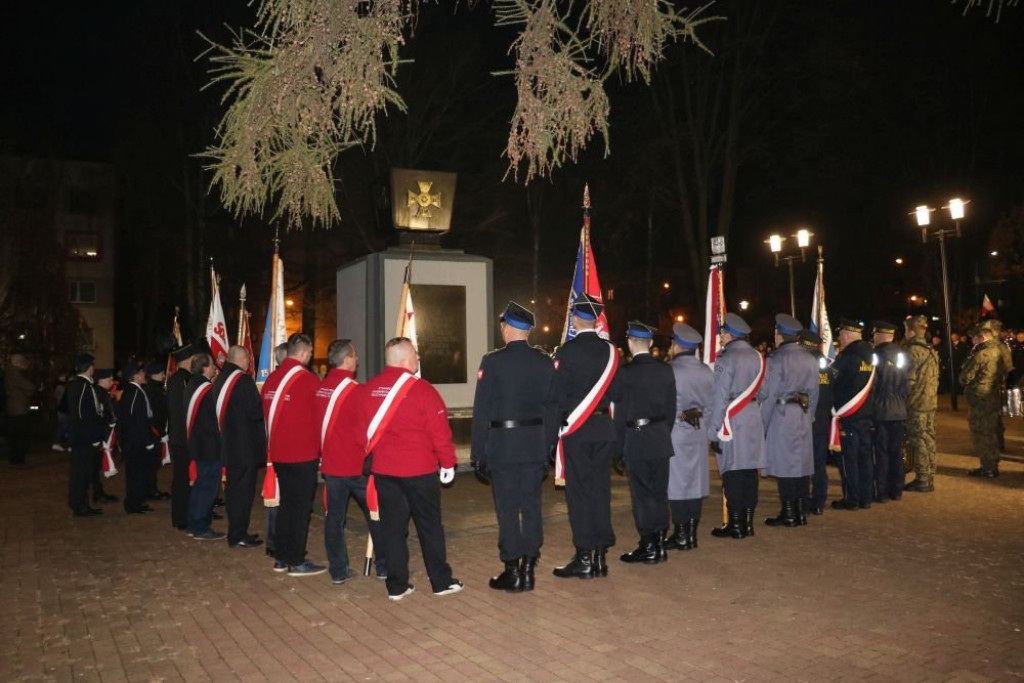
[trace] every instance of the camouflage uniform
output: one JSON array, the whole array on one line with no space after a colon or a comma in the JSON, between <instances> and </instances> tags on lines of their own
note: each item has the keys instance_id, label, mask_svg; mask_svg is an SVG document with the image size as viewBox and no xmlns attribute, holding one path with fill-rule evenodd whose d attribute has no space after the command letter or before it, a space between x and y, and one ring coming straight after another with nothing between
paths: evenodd
<instances>
[{"instance_id":1,"label":"camouflage uniform","mask_svg":"<svg viewBox=\"0 0 1024 683\"><path fill-rule=\"evenodd\" d=\"M927 341L927 327L914 318L912 323L907 326L916 333L907 346L907 352L910 357L907 403L907 415L905 437L906 448L918 482L931 487L935 472L936 458L935 423L940 366L938 353ZM908 485L913 487L915 481Z\"/></svg>"},{"instance_id":2,"label":"camouflage uniform","mask_svg":"<svg viewBox=\"0 0 1024 683\"><path fill-rule=\"evenodd\" d=\"M969 408L969 424L974 448L983 470L997 471L999 462L998 427L1001 410L1000 393L1005 377L1006 369L1000 348L1002 344L997 338L991 338L975 346L972 354L964 364L960 379Z\"/></svg>"}]
</instances>

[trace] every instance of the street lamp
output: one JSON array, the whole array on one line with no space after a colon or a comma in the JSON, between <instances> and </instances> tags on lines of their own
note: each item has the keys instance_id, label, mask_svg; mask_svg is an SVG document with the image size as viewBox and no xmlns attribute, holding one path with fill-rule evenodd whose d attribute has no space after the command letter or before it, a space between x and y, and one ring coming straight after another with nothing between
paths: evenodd
<instances>
[{"instance_id":1,"label":"street lamp","mask_svg":"<svg viewBox=\"0 0 1024 683\"><path fill-rule=\"evenodd\" d=\"M957 400L956 371L953 359L952 329L949 296L945 240L947 236L960 236L960 221L965 215L965 206L970 200L963 200L959 198L953 198L943 208L948 210L955 226L951 229L936 228L932 232L938 238L940 255L942 280L943 300L946 323L946 337L949 362L951 408L958 411ZM921 230L922 242L927 244L931 215L935 210L925 205L919 205L912 214Z\"/></svg>"},{"instance_id":2,"label":"street lamp","mask_svg":"<svg viewBox=\"0 0 1024 683\"><path fill-rule=\"evenodd\" d=\"M775 265L779 266L781 261L786 262L788 267L791 310L791 315L796 316L795 303L795 289L793 265L795 261L806 262L806 249L810 244L810 238L814 235L809 230L801 228L791 237L796 238L797 247L801 250L799 255L780 256L783 242L788 239L777 234L773 234L766 241L773 255Z\"/></svg>"}]
</instances>

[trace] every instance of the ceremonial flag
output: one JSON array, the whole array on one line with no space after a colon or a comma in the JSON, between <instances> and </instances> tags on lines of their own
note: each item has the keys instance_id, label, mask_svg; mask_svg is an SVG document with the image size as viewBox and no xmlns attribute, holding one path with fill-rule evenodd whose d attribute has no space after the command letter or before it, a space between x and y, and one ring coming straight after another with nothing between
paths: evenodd
<instances>
[{"instance_id":1,"label":"ceremonial flag","mask_svg":"<svg viewBox=\"0 0 1024 683\"><path fill-rule=\"evenodd\" d=\"M174 309L174 315L172 327L172 335L175 341L175 348L182 347L182 339L178 317L180 308L176 306ZM168 353L167 366L164 384L166 389L167 382L176 371L176 362L172 354Z\"/></svg>"},{"instance_id":2,"label":"ceremonial flag","mask_svg":"<svg viewBox=\"0 0 1024 683\"><path fill-rule=\"evenodd\" d=\"M400 299L399 310L396 327L396 337L405 337L411 340L412 344L418 348L418 342L413 302L411 295L411 270L413 255L411 254L405 270Z\"/></svg>"},{"instance_id":3,"label":"ceremonial flag","mask_svg":"<svg viewBox=\"0 0 1024 683\"><path fill-rule=\"evenodd\" d=\"M284 292L283 288L284 272L283 262L278 253L278 248L275 240L275 247L272 263L271 293L265 327L261 344L261 350L256 377L257 384L262 385L276 367L273 350L278 345L287 341L287 334L285 322Z\"/></svg>"},{"instance_id":4,"label":"ceremonial flag","mask_svg":"<svg viewBox=\"0 0 1024 683\"><path fill-rule=\"evenodd\" d=\"M713 369L720 351L720 343L719 330L722 324L726 313L724 299L724 273L722 264L712 264L710 268L706 299L704 343L702 358L703 362Z\"/></svg>"},{"instance_id":5,"label":"ceremonial flag","mask_svg":"<svg viewBox=\"0 0 1024 683\"><path fill-rule=\"evenodd\" d=\"M585 184L583 202L584 217L580 235L580 240L572 285L568 299L566 316L564 324L561 342L563 343L575 337L577 332L572 323L572 308L579 296L584 293L603 303L596 265L590 241L590 209L589 186ZM595 328L599 336L605 339L609 338L607 318L603 310L596 322Z\"/></svg>"},{"instance_id":6,"label":"ceremonial flag","mask_svg":"<svg viewBox=\"0 0 1024 683\"><path fill-rule=\"evenodd\" d=\"M819 246L819 252L816 278L814 287L813 302L810 323L810 330L819 335L822 340L820 350L830 361L834 361L836 354L833 342L832 334L826 310L823 275L823 265L822 248Z\"/></svg>"},{"instance_id":7,"label":"ceremonial flag","mask_svg":"<svg viewBox=\"0 0 1024 683\"><path fill-rule=\"evenodd\" d=\"M249 324L250 313L246 309L245 305L246 297L246 288L243 283L240 293L239 322L237 340L237 344L243 346L247 351L249 355L249 362L247 373L251 376L255 377L255 362Z\"/></svg>"},{"instance_id":8,"label":"ceremonial flag","mask_svg":"<svg viewBox=\"0 0 1024 683\"><path fill-rule=\"evenodd\" d=\"M217 367L221 367L226 360L229 346L225 317L221 303L217 276L211 263L211 276L212 296L206 331L206 336L211 350L211 354Z\"/></svg>"},{"instance_id":9,"label":"ceremonial flag","mask_svg":"<svg viewBox=\"0 0 1024 683\"><path fill-rule=\"evenodd\" d=\"M985 318L984 317L990 314L995 312L995 306L985 293L981 306L981 317Z\"/></svg>"},{"instance_id":10,"label":"ceremonial flag","mask_svg":"<svg viewBox=\"0 0 1024 683\"><path fill-rule=\"evenodd\" d=\"M101 445L102 455L102 471L105 478L109 478L114 476L118 473L113 456L114 447L116 442L115 430L111 429L108 435Z\"/></svg>"}]
</instances>

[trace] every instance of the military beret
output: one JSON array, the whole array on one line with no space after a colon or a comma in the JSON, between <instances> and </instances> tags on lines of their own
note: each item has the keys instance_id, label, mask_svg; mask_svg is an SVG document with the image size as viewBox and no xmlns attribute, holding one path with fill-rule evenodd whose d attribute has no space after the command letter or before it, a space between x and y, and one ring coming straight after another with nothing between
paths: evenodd
<instances>
[{"instance_id":1,"label":"military beret","mask_svg":"<svg viewBox=\"0 0 1024 683\"><path fill-rule=\"evenodd\" d=\"M654 338L656 328L649 326L642 322L634 320L629 322L627 328L627 337L650 340Z\"/></svg>"},{"instance_id":2,"label":"military beret","mask_svg":"<svg viewBox=\"0 0 1024 683\"><path fill-rule=\"evenodd\" d=\"M798 335L804 326L794 317L788 314L780 313L775 316L775 325L780 334L792 336Z\"/></svg>"},{"instance_id":3,"label":"military beret","mask_svg":"<svg viewBox=\"0 0 1024 683\"><path fill-rule=\"evenodd\" d=\"M94 377L96 380L100 380L104 379L113 378L114 373L112 369L97 369L95 372Z\"/></svg>"},{"instance_id":4,"label":"military beret","mask_svg":"<svg viewBox=\"0 0 1024 683\"><path fill-rule=\"evenodd\" d=\"M673 326L673 332L672 337L674 342L682 348L687 349L696 349L703 340L702 335L695 329L689 325L684 323L675 323Z\"/></svg>"},{"instance_id":5,"label":"military beret","mask_svg":"<svg viewBox=\"0 0 1024 683\"><path fill-rule=\"evenodd\" d=\"M809 350L818 351L822 343L822 340L820 336L814 332L808 329L803 329L799 332L798 341L800 345Z\"/></svg>"},{"instance_id":6,"label":"military beret","mask_svg":"<svg viewBox=\"0 0 1024 683\"><path fill-rule=\"evenodd\" d=\"M573 304L572 309L573 314L584 320L597 320L603 311L603 304L597 299L585 293L581 293Z\"/></svg>"},{"instance_id":7,"label":"military beret","mask_svg":"<svg viewBox=\"0 0 1024 683\"><path fill-rule=\"evenodd\" d=\"M897 327L895 324L885 321L875 320L872 323L873 333L889 334L895 334Z\"/></svg>"},{"instance_id":8,"label":"military beret","mask_svg":"<svg viewBox=\"0 0 1024 683\"><path fill-rule=\"evenodd\" d=\"M735 337L742 338L750 334L751 330L749 326L739 315L730 312L726 314L721 328Z\"/></svg>"},{"instance_id":9,"label":"military beret","mask_svg":"<svg viewBox=\"0 0 1024 683\"><path fill-rule=\"evenodd\" d=\"M171 354L175 361L179 363L185 361L197 353L196 349L191 343L187 343L173 350Z\"/></svg>"},{"instance_id":10,"label":"military beret","mask_svg":"<svg viewBox=\"0 0 1024 683\"><path fill-rule=\"evenodd\" d=\"M165 373L166 371L166 366L164 363L152 362L145 365L145 374L148 376L153 376Z\"/></svg>"},{"instance_id":11,"label":"military beret","mask_svg":"<svg viewBox=\"0 0 1024 683\"><path fill-rule=\"evenodd\" d=\"M535 324L535 316L531 311L512 301L509 301L508 305L499 318L499 320L517 329L524 330L530 330Z\"/></svg>"},{"instance_id":12,"label":"military beret","mask_svg":"<svg viewBox=\"0 0 1024 683\"><path fill-rule=\"evenodd\" d=\"M92 355L85 353L77 355L75 362L76 371L80 373L85 372L89 367L94 365L95 359Z\"/></svg>"},{"instance_id":13,"label":"military beret","mask_svg":"<svg viewBox=\"0 0 1024 683\"><path fill-rule=\"evenodd\" d=\"M845 318L840 318L839 329L857 333L859 334L863 332L864 326L862 322L853 319Z\"/></svg>"}]
</instances>

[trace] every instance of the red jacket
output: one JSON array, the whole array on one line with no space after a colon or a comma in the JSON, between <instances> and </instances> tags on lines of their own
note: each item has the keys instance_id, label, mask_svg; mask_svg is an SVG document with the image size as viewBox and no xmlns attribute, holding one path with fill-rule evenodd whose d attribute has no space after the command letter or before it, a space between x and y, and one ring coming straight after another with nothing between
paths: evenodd
<instances>
[{"instance_id":1,"label":"red jacket","mask_svg":"<svg viewBox=\"0 0 1024 683\"><path fill-rule=\"evenodd\" d=\"M322 458L321 471L325 476L353 477L361 475L365 456L365 428L360 439L357 427L356 410L359 400L360 385L356 385L349 389L342 403L335 405L336 419L327 435L322 448ZM335 367L328 373L316 393L318 423L317 434L319 439L322 432L322 427L332 392L345 378L354 379L354 372Z\"/></svg>"},{"instance_id":2,"label":"red jacket","mask_svg":"<svg viewBox=\"0 0 1024 683\"><path fill-rule=\"evenodd\" d=\"M457 462L445 404L438 392L428 381L420 379L415 381L409 391L395 409L395 414L373 451L372 473L401 477L412 477L438 472L438 467L453 468ZM358 397L357 437L361 447L365 449L367 428L394 383L406 370L388 365L381 373L360 387Z\"/></svg>"},{"instance_id":3,"label":"red jacket","mask_svg":"<svg viewBox=\"0 0 1024 683\"><path fill-rule=\"evenodd\" d=\"M300 364L296 359L286 358L265 382L261 393L264 415L271 432L268 442L268 458L271 462L298 463L316 460L319 456L319 426L315 396L320 383L316 375L304 368L300 369L287 388L286 392L278 402L272 428L269 416L271 405L284 376L292 368Z\"/></svg>"}]
</instances>

